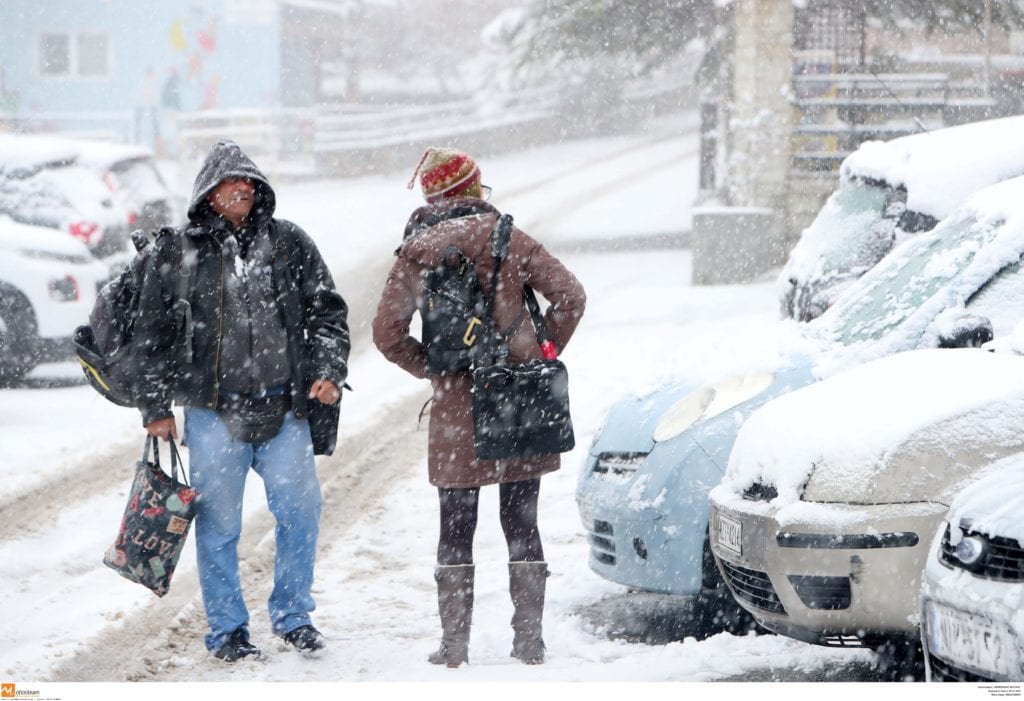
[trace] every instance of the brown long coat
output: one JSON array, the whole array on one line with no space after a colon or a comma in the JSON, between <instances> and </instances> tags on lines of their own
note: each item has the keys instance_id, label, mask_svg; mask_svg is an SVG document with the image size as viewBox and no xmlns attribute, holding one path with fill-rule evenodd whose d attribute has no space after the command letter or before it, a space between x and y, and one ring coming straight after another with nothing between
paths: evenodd
<instances>
[{"instance_id":1,"label":"brown long coat","mask_svg":"<svg viewBox=\"0 0 1024 701\"><path fill-rule=\"evenodd\" d=\"M453 243L475 264L482 286L489 290L494 261L489 251L489 240L499 215L493 207L476 198L458 198L415 210L410 220L410 230L439 220L449 208L462 207L477 211L466 216L444 220L407 239L396 253L397 259L390 272L373 323L373 341L384 356L417 378L426 378L426 355L420 341L410 335L410 326L422 296L422 271L438 266L443 251ZM544 316L557 351L562 351L578 324L585 308L585 293L579 281L546 248L517 228L513 229L507 258L502 263L493 314L499 330L515 329L508 339L510 364L541 357L534 326L523 302L522 285L529 285L551 303ZM560 468L559 454L516 460L484 461L476 458L473 442L471 383L468 372L449 376L432 376L433 394L430 415L428 462L430 483L441 488L464 488L531 479Z\"/></svg>"}]
</instances>

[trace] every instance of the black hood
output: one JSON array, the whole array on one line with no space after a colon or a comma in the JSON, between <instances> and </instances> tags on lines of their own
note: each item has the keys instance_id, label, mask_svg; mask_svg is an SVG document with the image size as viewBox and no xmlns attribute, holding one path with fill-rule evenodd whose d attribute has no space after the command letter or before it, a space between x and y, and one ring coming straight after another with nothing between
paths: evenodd
<instances>
[{"instance_id":1,"label":"black hood","mask_svg":"<svg viewBox=\"0 0 1024 701\"><path fill-rule=\"evenodd\" d=\"M265 176L251 159L245 155L237 144L229 140L221 140L212 146L195 180L192 194L188 209L188 218L194 222L205 219L211 212L207 199L212 190L223 181L232 178L247 178L253 181L255 188L254 203L251 218L258 219L268 218L273 215L276 205L276 196Z\"/></svg>"}]
</instances>

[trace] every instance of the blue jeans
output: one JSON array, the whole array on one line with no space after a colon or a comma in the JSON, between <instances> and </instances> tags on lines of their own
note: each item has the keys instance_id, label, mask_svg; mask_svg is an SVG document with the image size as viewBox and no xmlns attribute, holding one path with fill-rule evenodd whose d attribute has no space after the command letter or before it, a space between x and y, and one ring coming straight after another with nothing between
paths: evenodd
<instances>
[{"instance_id":1,"label":"blue jeans","mask_svg":"<svg viewBox=\"0 0 1024 701\"><path fill-rule=\"evenodd\" d=\"M274 585L268 604L273 633L280 636L311 622L308 614L316 608L311 592L322 501L308 423L289 412L278 435L268 441L252 444L234 440L216 411L198 408L185 408L185 442L189 450L189 466L192 484L199 494L195 523L197 558L200 582L210 631L205 638L207 649L217 651L234 630L248 626L249 616L242 596L237 549L242 527L242 507L245 482L250 467L262 477L270 511L276 519L276 551Z\"/></svg>"}]
</instances>

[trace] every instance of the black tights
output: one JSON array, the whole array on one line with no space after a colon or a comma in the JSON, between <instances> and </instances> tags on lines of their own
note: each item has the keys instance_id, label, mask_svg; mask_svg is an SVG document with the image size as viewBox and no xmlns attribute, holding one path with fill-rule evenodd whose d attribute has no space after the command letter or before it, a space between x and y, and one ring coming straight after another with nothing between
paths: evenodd
<instances>
[{"instance_id":1,"label":"black tights","mask_svg":"<svg viewBox=\"0 0 1024 701\"><path fill-rule=\"evenodd\" d=\"M507 543L510 562L535 561L541 563L544 559L542 546L537 525L537 512L540 478L516 482L499 484L500 522ZM454 565L469 564L473 563L473 540L477 524L479 488L461 488L451 489L439 488L440 514L440 534L437 553L437 564L442 565Z\"/></svg>"}]
</instances>

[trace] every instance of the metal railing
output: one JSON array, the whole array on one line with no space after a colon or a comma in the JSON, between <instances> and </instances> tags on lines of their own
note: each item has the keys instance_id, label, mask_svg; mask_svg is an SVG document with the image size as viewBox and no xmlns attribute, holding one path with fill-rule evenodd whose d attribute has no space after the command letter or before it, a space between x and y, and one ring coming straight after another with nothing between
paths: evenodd
<instances>
[{"instance_id":1,"label":"metal railing","mask_svg":"<svg viewBox=\"0 0 1024 701\"><path fill-rule=\"evenodd\" d=\"M949 76L940 73L899 74L847 73L798 75L793 77L793 96L791 103L797 112L793 134L793 164L799 170L834 170L845 157L865 141L873 139L889 139L942 126L947 123L946 112L951 103Z\"/></svg>"}]
</instances>

